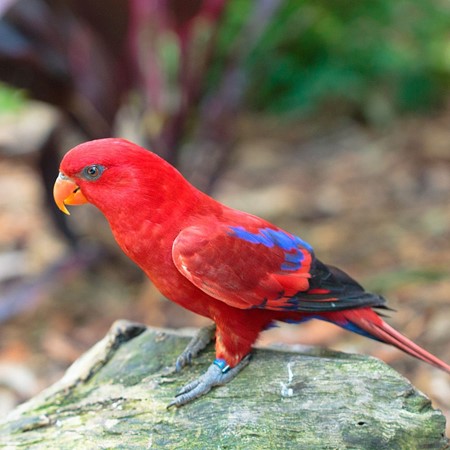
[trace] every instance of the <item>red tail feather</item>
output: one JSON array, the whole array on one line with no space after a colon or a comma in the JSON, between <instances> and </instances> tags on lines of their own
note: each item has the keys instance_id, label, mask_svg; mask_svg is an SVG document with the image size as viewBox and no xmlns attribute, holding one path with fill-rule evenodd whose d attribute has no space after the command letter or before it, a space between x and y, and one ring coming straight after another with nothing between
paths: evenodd
<instances>
[{"instance_id":1,"label":"red tail feather","mask_svg":"<svg viewBox=\"0 0 450 450\"><path fill-rule=\"evenodd\" d=\"M450 366L435 356L425 350L397 331L381 319L373 310L363 309L359 310L346 311L345 315L347 319L365 331L384 342L392 345L411 355L432 365L450 374Z\"/></svg>"}]
</instances>

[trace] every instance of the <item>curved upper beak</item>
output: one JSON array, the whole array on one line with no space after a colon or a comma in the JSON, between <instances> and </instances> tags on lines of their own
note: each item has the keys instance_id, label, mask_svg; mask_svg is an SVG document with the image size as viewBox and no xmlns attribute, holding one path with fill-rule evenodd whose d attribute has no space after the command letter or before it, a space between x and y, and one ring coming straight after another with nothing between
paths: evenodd
<instances>
[{"instance_id":1,"label":"curved upper beak","mask_svg":"<svg viewBox=\"0 0 450 450\"><path fill-rule=\"evenodd\" d=\"M66 205L78 205L83 204L88 202L77 184L70 178L60 172L55 182L53 192L54 199L56 204L61 211L70 216L70 213L66 207Z\"/></svg>"}]
</instances>

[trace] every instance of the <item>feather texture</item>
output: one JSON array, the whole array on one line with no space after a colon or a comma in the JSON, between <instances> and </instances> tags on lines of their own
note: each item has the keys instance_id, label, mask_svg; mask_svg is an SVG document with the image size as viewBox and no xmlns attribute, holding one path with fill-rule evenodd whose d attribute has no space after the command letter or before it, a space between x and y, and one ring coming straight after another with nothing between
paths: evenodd
<instances>
[{"instance_id":1,"label":"feather texture","mask_svg":"<svg viewBox=\"0 0 450 450\"><path fill-rule=\"evenodd\" d=\"M311 246L301 238L279 228L260 218L225 206L199 191L187 182L178 171L156 155L130 142L120 139L103 139L82 144L68 152L60 165L64 180L71 180L87 199L101 210L109 222L115 238L126 254L138 264L165 296L184 307L213 320L216 324L216 357L231 367L235 367L249 352L258 335L274 321L301 322L313 317L328 321L354 332L392 345L449 373L450 367L390 327L374 309L387 309L385 298L369 292L344 272L317 259ZM93 165L103 168L95 179L86 179L86 168Z\"/></svg>"}]
</instances>

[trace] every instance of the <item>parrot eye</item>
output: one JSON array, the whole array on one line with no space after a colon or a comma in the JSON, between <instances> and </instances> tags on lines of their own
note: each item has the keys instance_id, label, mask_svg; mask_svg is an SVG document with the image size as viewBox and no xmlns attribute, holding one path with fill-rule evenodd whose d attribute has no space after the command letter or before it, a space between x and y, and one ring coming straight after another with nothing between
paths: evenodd
<instances>
[{"instance_id":1,"label":"parrot eye","mask_svg":"<svg viewBox=\"0 0 450 450\"><path fill-rule=\"evenodd\" d=\"M100 165L91 165L86 167L85 167L82 172L85 178L91 181L94 181L98 179L102 174L104 170L104 167Z\"/></svg>"}]
</instances>

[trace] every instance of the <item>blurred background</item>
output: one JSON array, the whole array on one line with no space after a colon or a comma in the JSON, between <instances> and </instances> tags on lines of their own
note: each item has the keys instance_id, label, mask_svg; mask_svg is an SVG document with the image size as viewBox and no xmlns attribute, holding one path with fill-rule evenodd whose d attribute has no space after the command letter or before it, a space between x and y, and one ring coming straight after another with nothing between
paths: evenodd
<instances>
[{"instance_id":1,"label":"blurred background","mask_svg":"<svg viewBox=\"0 0 450 450\"><path fill-rule=\"evenodd\" d=\"M386 296L394 310L388 322L449 363L450 359L450 4L440 0L262 0L255 2L244 0L0 0L0 417L62 376L66 367L104 335L114 320L124 318L162 327L202 326L206 321L163 299L116 247L103 217L92 207L72 208L69 220L53 206L51 192L62 154L80 141L119 135L152 149L177 166L194 184L228 205L260 215L311 242L319 258L342 268L370 289ZM348 333L331 325L313 321L301 326L284 326L261 335L261 345L279 342L325 346L340 350L370 354L383 359L408 378L450 417L450 377L387 346Z\"/></svg>"}]
</instances>

